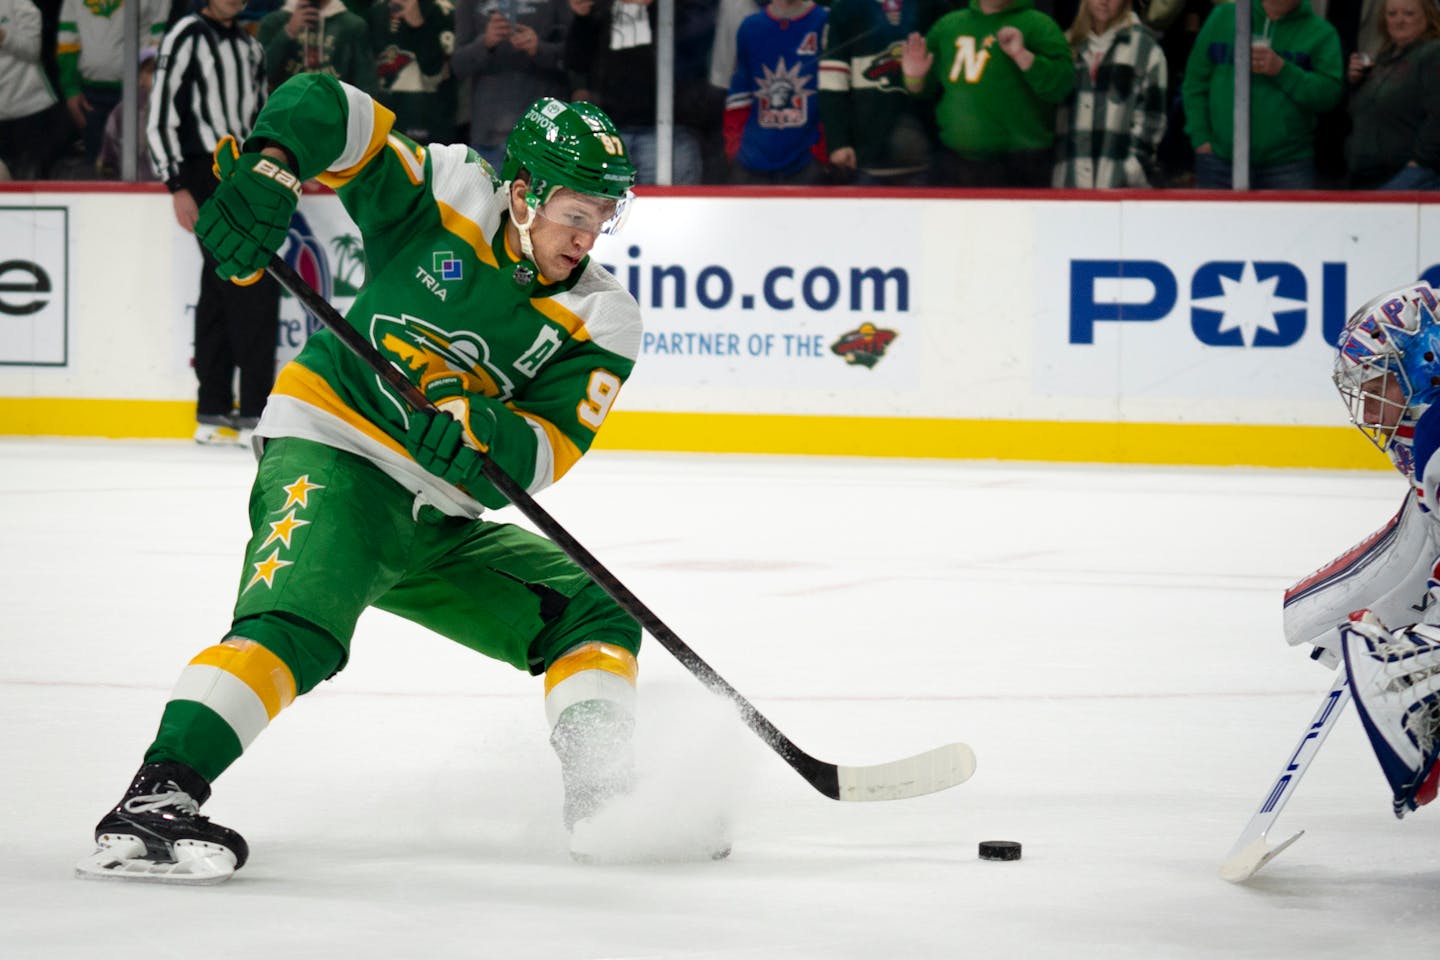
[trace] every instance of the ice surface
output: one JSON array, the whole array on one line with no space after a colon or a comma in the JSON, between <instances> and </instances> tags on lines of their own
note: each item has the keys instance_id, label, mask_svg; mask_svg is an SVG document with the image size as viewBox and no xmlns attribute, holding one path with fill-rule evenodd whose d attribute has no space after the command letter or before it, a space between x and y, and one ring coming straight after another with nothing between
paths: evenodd
<instances>
[{"instance_id":1,"label":"ice surface","mask_svg":"<svg viewBox=\"0 0 1440 960\"><path fill-rule=\"evenodd\" d=\"M943 794L887 804L840 804L817 795L650 640L641 657L643 744L653 816L698 823L716 806L730 818L735 850L725 862L593 867L570 862L560 821L559 768L548 748L539 682L376 611L362 619L348 670L289 708L219 782L206 812L247 836L253 859L229 884L200 890L73 880L95 821L128 783L180 667L224 632L238 576L252 463L242 452L172 442L0 440L0 761L5 817L0 854L0 956L19 958L932 958L1377 957L1428 953L1440 931L1440 810L1393 820L1387 788L1351 710L1342 719L1274 830L1308 834L1243 888L1222 882L1215 872L1329 684L1330 675L1280 638L1281 591L1387 520L1403 493L1393 474L593 454L541 502L715 668L804 749L837 763L879 763L960 739L979 754L975 778ZM1019 863L980 862L975 847L983 839L1022 840Z\"/></svg>"}]
</instances>

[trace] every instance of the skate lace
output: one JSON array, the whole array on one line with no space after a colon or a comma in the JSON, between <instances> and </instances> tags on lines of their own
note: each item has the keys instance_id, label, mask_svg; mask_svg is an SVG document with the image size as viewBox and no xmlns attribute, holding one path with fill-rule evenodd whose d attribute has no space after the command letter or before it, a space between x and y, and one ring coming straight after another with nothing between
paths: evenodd
<instances>
[{"instance_id":1,"label":"skate lace","mask_svg":"<svg viewBox=\"0 0 1440 960\"><path fill-rule=\"evenodd\" d=\"M138 795L125 801L124 808L129 813L146 813L171 808L187 816L198 816L199 806L195 800L173 782L166 782L159 792L147 795Z\"/></svg>"}]
</instances>

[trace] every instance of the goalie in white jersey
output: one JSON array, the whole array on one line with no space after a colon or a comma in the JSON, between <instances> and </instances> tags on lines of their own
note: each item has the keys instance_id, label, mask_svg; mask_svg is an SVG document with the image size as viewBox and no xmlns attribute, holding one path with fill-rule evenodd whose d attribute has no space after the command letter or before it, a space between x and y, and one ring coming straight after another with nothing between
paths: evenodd
<instances>
[{"instance_id":1,"label":"goalie in white jersey","mask_svg":"<svg viewBox=\"0 0 1440 960\"><path fill-rule=\"evenodd\" d=\"M1314 644L1313 657L1333 667L1343 660L1365 730L1393 792L1394 812L1399 818L1434 799L1440 782L1440 550L1440 455L1440 305L1440 294L1425 283L1415 283L1375 297L1350 317L1339 339L1333 378L1357 427L1388 456L1410 484L1398 513L1381 529L1324 568L1287 590L1285 601L1285 630L1290 644Z\"/></svg>"}]
</instances>

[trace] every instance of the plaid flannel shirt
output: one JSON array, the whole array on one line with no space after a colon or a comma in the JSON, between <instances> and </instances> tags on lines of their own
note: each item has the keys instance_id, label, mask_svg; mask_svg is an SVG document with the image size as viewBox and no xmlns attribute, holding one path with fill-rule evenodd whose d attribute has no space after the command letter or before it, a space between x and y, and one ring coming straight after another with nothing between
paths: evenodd
<instances>
[{"instance_id":1,"label":"plaid flannel shirt","mask_svg":"<svg viewBox=\"0 0 1440 960\"><path fill-rule=\"evenodd\" d=\"M1131 14L1131 22L1120 27L1093 76L1081 50L1075 56L1076 88L1056 112L1056 160L1052 184L1056 187L1088 188L1149 187L1157 148L1166 128L1166 59L1156 37Z\"/></svg>"}]
</instances>

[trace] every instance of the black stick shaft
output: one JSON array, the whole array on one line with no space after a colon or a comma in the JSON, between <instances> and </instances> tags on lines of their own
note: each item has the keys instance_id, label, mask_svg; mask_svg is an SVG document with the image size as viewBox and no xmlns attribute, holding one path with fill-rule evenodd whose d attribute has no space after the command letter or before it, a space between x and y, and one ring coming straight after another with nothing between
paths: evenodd
<instances>
[{"instance_id":1,"label":"black stick shaft","mask_svg":"<svg viewBox=\"0 0 1440 960\"><path fill-rule=\"evenodd\" d=\"M806 754L711 667L632 592L487 455L481 454L483 474L516 508L563 551L572 561L712 692L725 696L737 706L744 721L758 736L819 791L833 798L838 797L837 767ZM278 256L272 256L268 269L318 320L391 386L416 410L435 413L435 406L341 314Z\"/></svg>"}]
</instances>

